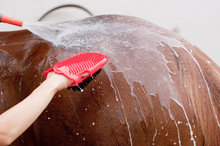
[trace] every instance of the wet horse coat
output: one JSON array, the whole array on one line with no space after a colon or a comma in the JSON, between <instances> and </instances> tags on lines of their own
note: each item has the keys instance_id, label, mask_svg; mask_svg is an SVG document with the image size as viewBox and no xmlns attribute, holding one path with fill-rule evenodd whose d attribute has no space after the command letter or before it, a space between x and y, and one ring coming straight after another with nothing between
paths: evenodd
<instances>
[{"instance_id":1,"label":"wet horse coat","mask_svg":"<svg viewBox=\"0 0 220 146\"><path fill-rule=\"evenodd\" d=\"M220 95L219 67L195 46L173 33L148 22L134 17L111 15L91 17L80 21L64 23L64 31L68 30L60 36L55 45L38 37L27 30L10 32L0 32L0 113L5 111L29 95L44 79L43 72L49 68L54 64L71 56L87 51L100 52L107 55L109 59L108 64L104 67L102 72L85 88L83 92L79 92L64 90L57 93L50 104L28 130L17 139L12 145L81 145L192 145L219 145L220 127L219 123L220 117Z\"/></svg>"}]
</instances>

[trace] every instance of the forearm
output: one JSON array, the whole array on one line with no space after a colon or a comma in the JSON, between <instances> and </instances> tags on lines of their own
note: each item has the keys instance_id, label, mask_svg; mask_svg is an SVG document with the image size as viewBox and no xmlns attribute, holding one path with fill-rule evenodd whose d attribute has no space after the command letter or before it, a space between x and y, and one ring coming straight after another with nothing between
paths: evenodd
<instances>
[{"instance_id":1,"label":"forearm","mask_svg":"<svg viewBox=\"0 0 220 146\"><path fill-rule=\"evenodd\" d=\"M23 133L38 117L51 101L54 95L57 91L57 87L50 81L52 80L46 80L37 88L26 98L21 102L16 105L1 115L0 116L0 144L2 138L6 138L7 141L13 141Z\"/></svg>"},{"instance_id":2,"label":"forearm","mask_svg":"<svg viewBox=\"0 0 220 146\"><path fill-rule=\"evenodd\" d=\"M53 72L51 72L47 75L47 79L37 88L26 98L22 101L7 111L0 115L0 145L8 145L12 142L24 132L39 116L51 101L55 93L60 90L65 89L71 85L74 81L69 79L62 75L57 74ZM85 73L81 75L82 77L90 75L88 74L90 73Z\"/></svg>"}]
</instances>

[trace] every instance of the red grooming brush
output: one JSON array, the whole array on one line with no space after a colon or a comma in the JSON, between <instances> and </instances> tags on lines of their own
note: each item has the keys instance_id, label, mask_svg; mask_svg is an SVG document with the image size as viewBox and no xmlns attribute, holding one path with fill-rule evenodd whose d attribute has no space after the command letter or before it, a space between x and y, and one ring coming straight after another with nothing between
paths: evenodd
<instances>
[{"instance_id":1,"label":"red grooming brush","mask_svg":"<svg viewBox=\"0 0 220 146\"><path fill-rule=\"evenodd\" d=\"M0 22L6 23L18 26L22 27L23 23L23 21L9 17L0 13Z\"/></svg>"},{"instance_id":2,"label":"red grooming brush","mask_svg":"<svg viewBox=\"0 0 220 146\"><path fill-rule=\"evenodd\" d=\"M58 74L62 74L69 78L69 79L74 80L74 83L69 87L72 88L74 90L80 90L84 88L101 70L101 68L105 65L108 60L107 56L100 53L97 53L89 52L87 53L82 53L75 56L69 58L56 64L51 68L48 70L44 72L45 77L47 77L47 74L52 71L53 71ZM79 75L83 74L84 73L88 73L91 75L88 77L80 77Z\"/></svg>"}]
</instances>

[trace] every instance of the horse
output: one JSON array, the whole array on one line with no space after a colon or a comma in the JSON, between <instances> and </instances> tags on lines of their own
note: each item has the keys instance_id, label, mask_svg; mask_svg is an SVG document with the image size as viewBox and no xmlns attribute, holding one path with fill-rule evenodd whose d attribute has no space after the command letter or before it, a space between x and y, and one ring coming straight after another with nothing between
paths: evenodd
<instances>
[{"instance_id":1,"label":"horse","mask_svg":"<svg viewBox=\"0 0 220 146\"><path fill-rule=\"evenodd\" d=\"M24 99L37 87L45 80L44 73L46 70L58 62L75 55L84 52L99 52L108 56L108 62L97 77L81 91L65 90L59 91L48 106L33 124L18 138L11 145L45 146L54 145L60 146L77 145L100 145L137 146L141 145L188 146L202 145L207 146L211 145L216 146L220 145L220 80L219 76L220 72L220 68L205 54L196 46L172 32L147 21L142 19L130 16L114 15L100 15L86 18L82 20L75 21L63 22L63 32L57 38L55 42L47 41L27 30L23 30L6 32L0 32L0 113L2 113Z\"/></svg>"}]
</instances>

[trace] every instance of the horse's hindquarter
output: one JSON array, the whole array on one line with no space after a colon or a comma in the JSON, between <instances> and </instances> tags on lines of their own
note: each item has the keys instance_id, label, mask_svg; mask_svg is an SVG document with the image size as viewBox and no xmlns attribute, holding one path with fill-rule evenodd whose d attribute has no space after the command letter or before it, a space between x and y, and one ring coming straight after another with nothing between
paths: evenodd
<instances>
[{"instance_id":1,"label":"horse's hindquarter","mask_svg":"<svg viewBox=\"0 0 220 146\"><path fill-rule=\"evenodd\" d=\"M82 52L91 51L97 51L109 56L109 61L100 74L81 92L63 90L57 93L52 101L28 131L13 144L24 143L31 145L130 145L203 145L203 134L200 120L202 116L195 113L196 109L194 101L191 101L191 95L188 94L193 92L194 86L184 87L195 78L188 77L193 75L201 79L201 74L198 70L198 64L190 53L190 50L195 51L192 46L177 36L152 24L146 22L132 17L114 16L99 16L86 19L81 22L73 22L74 29L79 29L72 32L70 41L73 45L71 48L65 49L54 47L50 44L42 40L35 40L33 36L25 31L18 33L14 33L14 39L12 39L10 44L9 37L1 37L1 41L9 42L0 46L1 50L9 54L16 64L11 69L12 74L4 74L4 78L8 80L7 82L1 82L1 89L5 102L1 102L1 106L11 102L14 104L23 99L33 91L44 79L43 72L56 63L64 59ZM187 65L197 68L194 72L187 71ZM1 76L4 70L4 66L9 67L7 64L1 66ZM7 95L4 93L12 91L17 91ZM11 86L13 80L17 85ZM28 41L27 36L33 38ZM83 26L85 23L87 27Z\"/></svg>"}]
</instances>

